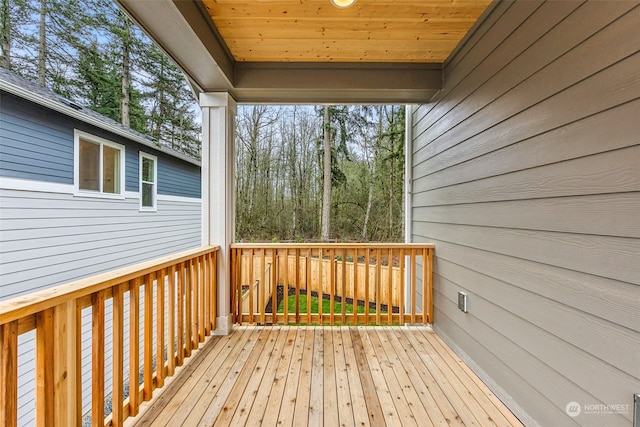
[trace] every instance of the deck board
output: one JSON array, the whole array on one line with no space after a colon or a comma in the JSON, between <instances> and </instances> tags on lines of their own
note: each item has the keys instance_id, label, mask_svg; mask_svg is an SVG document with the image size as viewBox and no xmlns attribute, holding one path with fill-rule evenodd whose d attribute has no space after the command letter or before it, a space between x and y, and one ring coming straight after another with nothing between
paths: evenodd
<instances>
[{"instance_id":1,"label":"deck board","mask_svg":"<svg viewBox=\"0 0 640 427\"><path fill-rule=\"evenodd\" d=\"M369 426L475 425L522 426L517 419L429 327L337 327L241 326L228 337L213 337L197 352L177 376L134 418L127 421L128 426L165 425L211 426L242 425L289 426L312 425Z\"/></svg>"}]
</instances>

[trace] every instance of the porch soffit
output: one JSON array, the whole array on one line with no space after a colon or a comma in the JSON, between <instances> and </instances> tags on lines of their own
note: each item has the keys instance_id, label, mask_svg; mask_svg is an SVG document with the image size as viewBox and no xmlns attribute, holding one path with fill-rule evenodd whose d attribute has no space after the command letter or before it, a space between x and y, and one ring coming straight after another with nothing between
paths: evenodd
<instances>
[{"instance_id":1,"label":"porch soffit","mask_svg":"<svg viewBox=\"0 0 640 427\"><path fill-rule=\"evenodd\" d=\"M492 0L359 0L349 9L337 9L326 0L158 0L151 2L140 0L115 0L183 70L198 92L228 91L240 103L421 103L430 100L442 87L442 64L462 41L473 26L487 10Z\"/></svg>"}]
</instances>

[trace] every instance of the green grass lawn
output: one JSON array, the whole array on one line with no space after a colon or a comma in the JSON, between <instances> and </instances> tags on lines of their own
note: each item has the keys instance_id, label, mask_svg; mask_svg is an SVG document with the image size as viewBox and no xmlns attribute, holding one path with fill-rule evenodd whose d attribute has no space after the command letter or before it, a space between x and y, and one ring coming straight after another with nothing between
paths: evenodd
<instances>
[{"instance_id":1,"label":"green grass lawn","mask_svg":"<svg viewBox=\"0 0 640 427\"><path fill-rule=\"evenodd\" d=\"M307 295L301 293L299 297L300 308L300 312L306 312L307 308ZM295 312L295 307L296 297L294 295L288 297L288 313ZM318 302L319 298L311 296L311 313L318 313ZM324 299L322 301L322 313L330 313L330 300ZM334 302L334 313L338 314L342 313L342 303L338 302ZM345 304L346 313L350 313L353 314L353 304ZM284 300L279 303L277 313L284 313ZM357 305L357 313L364 313L364 306ZM375 309L370 308L369 313L375 314ZM387 313L384 311L380 313Z\"/></svg>"}]
</instances>

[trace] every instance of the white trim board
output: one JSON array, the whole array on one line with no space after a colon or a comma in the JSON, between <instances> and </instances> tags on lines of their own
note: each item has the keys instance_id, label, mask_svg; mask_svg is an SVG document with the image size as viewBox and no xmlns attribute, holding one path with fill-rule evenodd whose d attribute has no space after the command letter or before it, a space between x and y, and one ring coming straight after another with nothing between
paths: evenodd
<instances>
[{"instance_id":1,"label":"white trim board","mask_svg":"<svg viewBox=\"0 0 640 427\"><path fill-rule=\"evenodd\" d=\"M22 179L18 178L4 177L0 176L0 190L26 191L30 192L51 193L74 195L74 185L35 180ZM201 204L202 200L199 198L180 196L158 194L158 201L167 202L173 202ZM140 197L139 192L131 191L125 191L124 194L125 199L133 199L138 200Z\"/></svg>"}]
</instances>

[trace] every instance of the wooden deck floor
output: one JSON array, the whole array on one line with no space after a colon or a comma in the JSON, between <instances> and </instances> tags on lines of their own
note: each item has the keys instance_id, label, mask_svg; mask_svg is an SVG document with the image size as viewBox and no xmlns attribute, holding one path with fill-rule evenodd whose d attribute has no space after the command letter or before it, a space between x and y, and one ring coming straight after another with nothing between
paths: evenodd
<instances>
[{"instance_id":1,"label":"wooden deck floor","mask_svg":"<svg viewBox=\"0 0 640 427\"><path fill-rule=\"evenodd\" d=\"M226 337L212 337L174 379L131 424L138 426L194 426L198 425L241 426L416 426L445 425L490 426L522 425L517 419L428 327L295 327L273 326L262 327L242 326Z\"/></svg>"}]
</instances>

